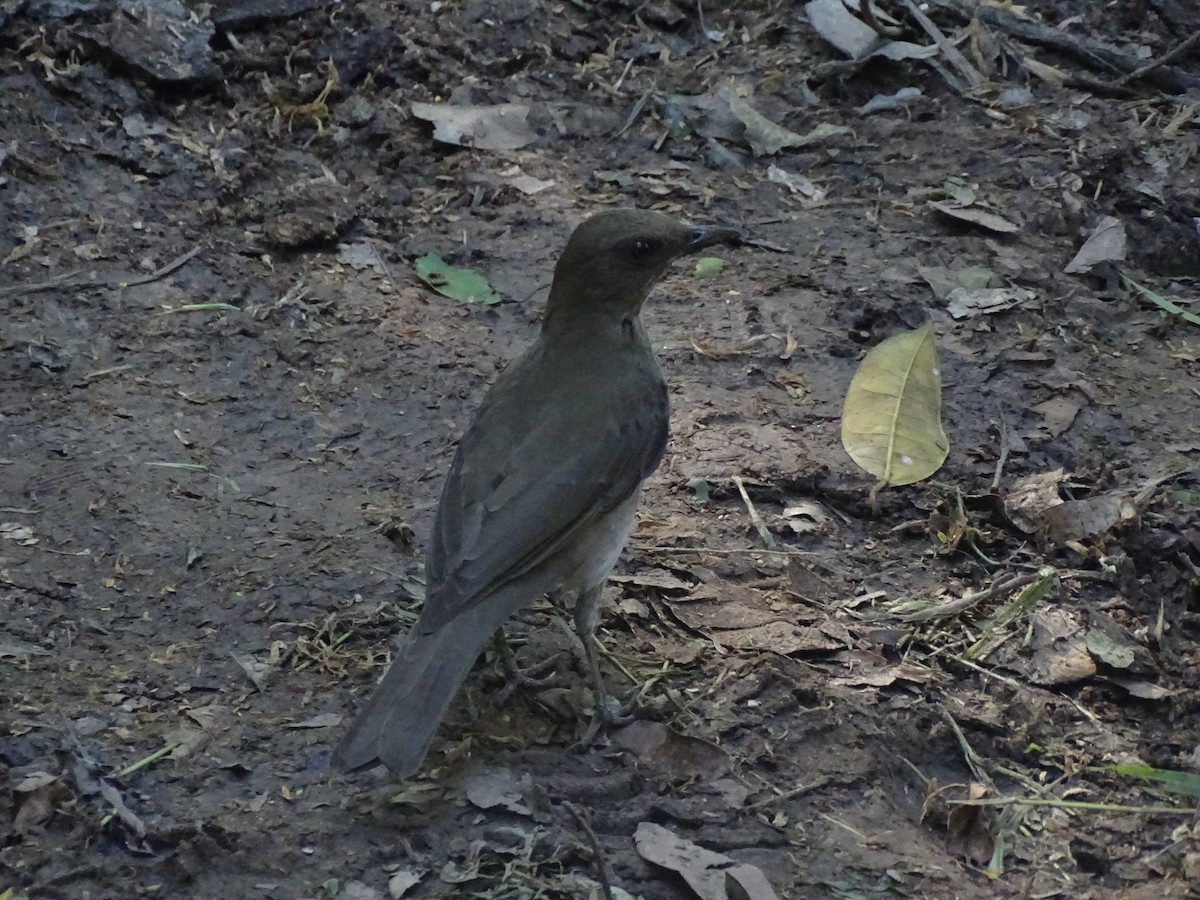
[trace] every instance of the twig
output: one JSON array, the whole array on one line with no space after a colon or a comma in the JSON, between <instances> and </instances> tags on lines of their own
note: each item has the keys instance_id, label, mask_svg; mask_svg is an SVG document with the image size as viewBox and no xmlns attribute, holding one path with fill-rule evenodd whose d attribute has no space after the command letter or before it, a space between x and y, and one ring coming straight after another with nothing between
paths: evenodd
<instances>
[{"instance_id":1,"label":"twig","mask_svg":"<svg viewBox=\"0 0 1200 900\"><path fill-rule=\"evenodd\" d=\"M608 876L603 849L590 823L587 813L573 803L568 802L564 805L572 813L587 837L592 850L602 893L605 900L614 900L612 889Z\"/></svg>"},{"instance_id":2,"label":"twig","mask_svg":"<svg viewBox=\"0 0 1200 900\"><path fill-rule=\"evenodd\" d=\"M818 551L784 550L765 550L761 548L723 548L701 547L678 547L647 545L632 543L629 548L644 553L660 553L664 554L673 553L691 553L722 556L736 555L740 554L761 555L765 554L788 557L817 557L821 555Z\"/></svg>"},{"instance_id":3,"label":"twig","mask_svg":"<svg viewBox=\"0 0 1200 900\"><path fill-rule=\"evenodd\" d=\"M120 365L92 371L84 375L84 380L89 382L96 379L109 375L115 374L132 369L132 365Z\"/></svg>"},{"instance_id":4,"label":"twig","mask_svg":"<svg viewBox=\"0 0 1200 900\"><path fill-rule=\"evenodd\" d=\"M24 294L31 294L52 289L63 286L89 286L87 282L77 285L68 283L70 279L80 274L81 270L76 270L59 275L46 281L14 286L0 289L0 297Z\"/></svg>"},{"instance_id":5,"label":"twig","mask_svg":"<svg viewBox=\"0 0 1200 900\"><path fill-rule=\"evenodd\" d=\"M1131 82L1139 79L1179 57L1185 54L1200 43L1200 27L1198 29L1162 56L1112 81L1111 85L1115 88L1124 88Z\"/></svg>"},{"instance_id":6,"label":"twig","mask_svg":"<svg viewBox=\"0 0 1200 900\"><path fill-rule=\"evenodd\" d=\"M946 37L936 25L917 5L913 0L904 0L905 5L911 14L938 46L949 63L967 80L969 87L976 88L987 80L962 54Z\"/></svg>"},{"instance_id":7,"label":"twig","mask_svg":"<svg viewBox=\"0 0 1200 900\"><path fill-rule=\"evenodd\" d=\"M948 800L949 803L966 806L995 806L1038 807L1042 806L1059 808L1103 812L1196 815L1196 808L1157 806L1135 806L1097 802L1026 798L981 798L970 800Z\"/></svg>"},{"instance_id":8,"label":"twig","mask_svg":"<svg viewBox=\"0 0 1200 900\"><path fill-rule=\"evenodd\" d=\"M990 775L986 770L984 759L976 753L970 745L961 729L949 711L943 708L942 713L944 719L955 735L958 741L965 760L975 780L980 783L995 791L995 785Z\"/></svg>"},{"instance_id":9,"label":"twig","mask_svg":"<svg viewBox=\"0 0 1200 900\"><path fill-rule=\"evenodd\" d=\"M773 550L777 548L777 544L759 513L755 507L745 488L744 483L740 476L734 475L733 480L748 511L751 521L759 535L768 549Z\"/></svg>"},{"instance_id":10,"label":"twig","mask_svg":"<svg viewBox=\"0 0 1200 900\"><path fill-rule=\"evenodd\" d=\"M1131 73L1143 67L1144 61L1120 52L1110 45L1097 41L1075 36L1032 20L1023 18L996 7L972 3L968 9L946 0L938 0L939 7L967 20L975 18L987 26L999 29L1024 41L1052 48L1081 60L1092 69L1104 69L1108 72ZM1179 68L1163 66L1145 73L1159 88L1175 93L1185 93L1190 89L1200 87L1200 76ZM1095 90L1113 90L1110 82L1088 79L1081 75L1073 74L1067 84L1082 83Z\"/></svg>"},{"instance_id":11,"label":"twig","mask_svg":"<svg viewBox=\"0 0 1200 900\"><path fill-rule=\"evenodd\" d=\"M125 288L142 285L161 279L179 269L201 252L202 247L198 245L153 272L133 279L113 282L92 280L75 282L68 280L78 274L78 270L46 281L0 289L0 297L36 293L57 288L78 289L103 288Z\"/></svg>"},{"instance_id":12,"label":"twig","mask_svg":"<svg viewBox=\"0 0 1200 900\"><path fill-rule=\"evenodd\" d=\"M1002 477L1004 467L1011 449L1008 424L1003 411L1001 409L999 432L1000 445L999 454L991 487L992 492L998 491Z\"/></svg>"},{"instance_id":13,"label":"twig","mask_svg":"<svg viewBox=\"0 0 1200 900\"><path fill-rule=\"evenodd\" d=\"M921 622L939 618L945 618L962 613L993 597L1010 592L1034 583L1043 577L1039 571L1015 576L1007 580L998 580L982 591L969 591L959 598L899 616L900 621L909 622Z\"/></svg>"},{"instance_id":14,"label":"twig","mask_svg":"<svg viewBox=\"0 0 1200 900\"><path fill-rule=\"evenodd\" d=\"M201 252L202 247L197 245L148 275L125 281L118 282L112 286L124 288L142 285L158 280L176 271Z\"/></svg>"}]
</instances>

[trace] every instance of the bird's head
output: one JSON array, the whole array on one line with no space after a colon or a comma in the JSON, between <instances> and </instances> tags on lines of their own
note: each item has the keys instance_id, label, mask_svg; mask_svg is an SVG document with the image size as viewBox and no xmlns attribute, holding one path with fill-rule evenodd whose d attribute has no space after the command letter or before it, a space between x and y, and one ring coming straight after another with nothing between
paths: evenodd
<instances>
[{"instance_id":1,"label":"bird's head","mask_svg":"<svg viewBox=\"0 0 1200 900\"><path fill-rule=\"evenodd\" d=\"M547 308L546 322L572 314L597 314L622 318L638 314L649 291L675 259L715 244L736 242L740 237L739 231L727 227L687 225L659 212L634 209L619 209L597 213L575 229L556 267Z\"/></svg>"}]
</instances>

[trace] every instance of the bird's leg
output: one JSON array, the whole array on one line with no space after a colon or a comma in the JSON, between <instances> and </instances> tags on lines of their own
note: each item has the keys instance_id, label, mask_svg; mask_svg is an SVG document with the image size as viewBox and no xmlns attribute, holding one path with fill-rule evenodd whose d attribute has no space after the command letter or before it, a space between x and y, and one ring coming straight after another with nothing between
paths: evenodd
<instances>
[{"instance_id":1,"label":"bird's leg","mask_svg":"<svg viewBox=\"0 0 1200 900\"><path fill-rule=\"evenodd\" d=\"M503 704L518 688L536 691L556 686L562 682L562 675L551 670L556 668L559 658L559 653L527 669L522 669L519 665L502 627L494 633L493 640L505 671L506 683L497 697L497 703ZM544 675L548 670L550 675Z\"/></svg>"},{"instance_id":2,"label":"bird's leg","mask_svg":"<svg viewBox=\"0 0 1200 900\"><path fill-rule=\"evenodd\" d=\"M581 747L587 747L603 727L627 724L634 719L630 714L632 704L622 706L609 694L600 669L598 659L598 647L594 632L599 623L599 609L603 583L582 591L576 601L574 614L577 633L583 645L593 687L594 699L594 710L592 719L579 743Z\"/></svg>"}]
</instances>

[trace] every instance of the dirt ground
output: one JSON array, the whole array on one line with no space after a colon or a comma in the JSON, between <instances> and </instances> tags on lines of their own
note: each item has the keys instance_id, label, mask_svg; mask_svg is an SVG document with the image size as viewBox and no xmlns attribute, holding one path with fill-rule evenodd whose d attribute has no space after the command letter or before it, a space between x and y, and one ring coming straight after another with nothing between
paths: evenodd
<instances>
[{"instance_id":1,"label":"dirt ground","mask_svg":"<svg viewBox=\"0 0 1200 900\"><path fill-rule=\"evenodd\" d=\"M283 0L179 6L175 0L0 0L0 779L0 898L768 898L812 898L1155 898L1200 896L1200 326L1158 308L1119 274L1182 304L1200 295L1200 54L1195 47L1137 77L1086 47L1099 41L1144 65L1200 26L1188 2L1035 0L1015 9L934 2L926 10L952 46L853 60L817 33L817 9L789 3ZM377 677L422 595L422 543L453 446L486 385L535 333L554 259L573 227L592 211L629 204L742 227L753 239L707 279L682 263L656 292L645 317L672 389L672 440L612 584L601 632L614 690L639 697L639 723L579 750L587 685L553 607L540 602L510 628L524 663L556 656L568 687L505 696L498 662L487 654L457 701L418 779L330 775L330 750ZM931 318L936 329L950 457L932 480L878 493L841 447L839 419L849 379L869 346ZM413 102L528 106L524 146L487 150L437 141ZM506 301L465 305L432 293L413 276L412 260L430 251L487 276ZM1124 260L1063 272L1107 216L1125 236ZM887 0L878 23L901 41L937 47L908 4ZM992 293L946 294L967 267L986 268ZM1168 770L1176 780L1148 780L1116 765Z\"/></svg>"}]
</instances>

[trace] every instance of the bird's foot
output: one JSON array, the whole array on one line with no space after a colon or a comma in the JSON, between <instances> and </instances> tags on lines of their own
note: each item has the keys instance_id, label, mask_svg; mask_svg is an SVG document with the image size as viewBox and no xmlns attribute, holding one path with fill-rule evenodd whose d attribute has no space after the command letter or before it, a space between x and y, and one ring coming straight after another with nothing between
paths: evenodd
<instances>
[{"instance_id":1,"label":"bird's foot","mask_svg":"<svg viewBox=\"0 0 1200 900\"><path fill-rule=\"evenodd\" d=\"M630 724L637 718L633 715L634 703L622 704L606 692L597 696L592 717L583 735L575 745L575 749L582 750L587 749L603 729L610 727L618 727Z\"/></svg>"},{"instance_id":2,"label":"bird's foot","mask_svg":"<svg viewBox=\"0 0 1200 900\"><path fill-rule=\"evenodd\" d=\"M518 690L525 690L533 693L562 685L565 681L563 675L556 670L560 657L560 653L523 670L517 663L515 657L510 652L502 654L506 683L497 696L496 703L503 704Z\"/></svg>"}]
</instances>

